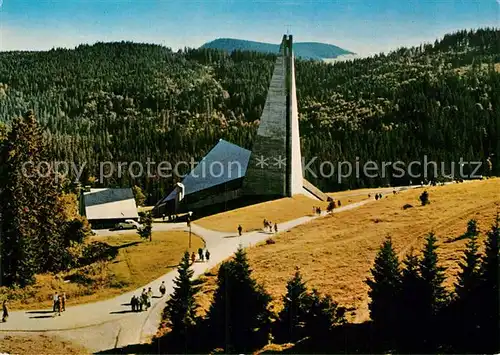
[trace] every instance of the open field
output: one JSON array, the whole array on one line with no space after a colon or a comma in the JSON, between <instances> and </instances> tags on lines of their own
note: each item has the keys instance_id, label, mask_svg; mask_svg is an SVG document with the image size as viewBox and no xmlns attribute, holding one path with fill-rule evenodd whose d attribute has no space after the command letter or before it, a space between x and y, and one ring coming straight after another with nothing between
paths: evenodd
<instances>
[{"instance_id":1,"label":"open field","mask_svg":"<svg viewBox=\"0 0 500 355\"><path fill-rule=\"evenodd\" d=\"M97 301L110 298L144 285L175 268L188 246L188 233L179 231L153 232L152 242L142 240L136 233L126 233L103 237L95 236L90 239L100 241L117 248L118 253L113 260L106 262L97 262L88 266L56 275L45 274L37 276L36 284L21 290L7 290L11 309L29 309L48 308L52 306L51 297L55 291L67 293L67 306ZM192 252L205 245L203 240L197 236L192 235Z\"/></svg>"},{"instance_id":2,"label":"open field","mask_svg":"<svg viewBox=\"0 0 500 355\"><path fill-rule=\"evenodd\" d=\"M275 223L279 223L308 215L312 215L313 206L321 207L322 210L326 210L328 203L314 200L302 195L298 195L291 198L284 198L244 207L230 211L220 213L199 219L195 223L205 228L219 231L228 232L236 231L238 224L242 225L244 232L254 231L263 227L263 220L266 219ZM330 193L326 194L336 200L340 200L343 206L367 199L370 193L373 200L375 193L392 194L392 188L366 188L368 189L352 190Z\"/></svg>"},{"instance_id":3,"label":"open field","mask_svg":"<svg viewBox=\"0 0 500 355\"><path fill-rule=\"evenodd\" d=\"M248 250L248 257L255 276L274 297L278 309L284 292L286 283L293 273L295 266L299 266L303 275L309 286L318 288L321 292L330 294L343 305L357 310L350 315L354 321L363 321L368 318L367 301L367 287L364 282L373 263L374 258L382 241L390 234L398 254L403 257L412 247L419 251L427 234L433 230L438 237L440 263L447 268L447 285L452 286L466 241L446 242L451 238L459 236L465 232L468 220L473 218L477 220L481 232L480 241L484 240L484 233L490 228L500 201L500 179L489 180L427 188L431 204L424 207L420 206L418 198L424 189L416 189L394 195L390 194L382 199L349 211L342 212L318 219L275 237L276 244L272 245L260 244ZM212 291L215 287L215 278L204 276L205 282L204 294L199 298L203 306L208 306ZM402 206L409 202L413 207L403 211Z\"/></svg>"},{"instance_id":4,"label":"open field","mask_svg":"<svg viewBox=\"0 0 500 355\"><path fill-rule=\"evenodd\" d=\"M0 353L17 354L90 354L90 352L83 348L75 344L60 339L56 337L48 336L40 334L20 335L7 335L4 333L0 333Z\"/></svg>"}]
</instances>

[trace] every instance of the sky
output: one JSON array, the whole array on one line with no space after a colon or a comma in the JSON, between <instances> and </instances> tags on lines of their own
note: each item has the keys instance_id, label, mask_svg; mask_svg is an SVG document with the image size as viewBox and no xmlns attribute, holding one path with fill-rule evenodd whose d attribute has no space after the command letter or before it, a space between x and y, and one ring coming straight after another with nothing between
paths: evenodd
<instances>
[{"instance_id":1,"label":"sky","mask_svg":"<svg viewBox=\"0 0 500 355\"><path fill-rule=\"evenodd\" d=\"M89 43L126 40L160 44L176 49L186 47L197 47L208 41L218 38L236 38L275 43L279 43L283 34L288 32L294 35L294 42L308 41L330 43L362 55L374 54L405 46L417 45L424 42L431 42L445 34L456 30L483 27L500 27L500 0L269 0L103 0L0 0L0 51L13 50L46 50L59 47L72 48L82 43Z\"/></svg>"}]
</instances>

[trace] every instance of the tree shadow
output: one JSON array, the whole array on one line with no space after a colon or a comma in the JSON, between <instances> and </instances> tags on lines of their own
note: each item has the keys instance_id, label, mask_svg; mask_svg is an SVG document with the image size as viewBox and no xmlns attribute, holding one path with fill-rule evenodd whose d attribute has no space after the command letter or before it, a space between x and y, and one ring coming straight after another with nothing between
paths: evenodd
<instances>
[{"instance_id":1,"label":"tree shadow","mask_svg":"<svg viewBox=\"0 0 500 355\"><path fill-rule=\"evenodd\" d=\"M27 311L24 313L29 314L42 314L55 313L51 310L45 310L43 311Z\"/></svg>"},{"instance_id":2,"label":"tree shadow","mask_svg":"<svg viewBox=\"0 0 500 355\"><path fill-rule=\"evenodd\" d=\"M127 309L129 310L113 311L108 314L120 314L131 313L135 313L137 312L130 310L132 309Z\"/></svg>"},{"instance_id":3,"label":"tree shadow","mask_svg":"<svg viewBox=\"0 0 500 355\"><path fill-rule=\"evenodd\" d=\"M132 242L118 246L115 247L117 250L128 247L137 245L141 243L142 242L136 241L134 242Z\"/></svg>"},{"instance_id":4,"label":"tree shadow","mask_svg":"<svg viewBox=\"0 0 500 355\"><path fill-rule=\"evenodd\" d=\"M156 347L152 344L135 344L133 345L129 345L125 347L109 349L101 351L94 353L95 354L154 354L159 353L157 347Z\"/></svg>"}]
</instances>

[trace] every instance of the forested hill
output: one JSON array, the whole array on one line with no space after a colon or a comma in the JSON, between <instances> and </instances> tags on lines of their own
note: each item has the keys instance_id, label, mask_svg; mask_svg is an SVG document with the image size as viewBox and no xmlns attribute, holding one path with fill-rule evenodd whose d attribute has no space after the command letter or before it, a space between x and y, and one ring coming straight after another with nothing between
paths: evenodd
<instances>
[{"instance_id":1,"label":"forested hill","mask_svg":"<svg viewBox=\"0 0 500 355\"><path fill-rule=\"evenodd\" d=\"M122 42L84 45L72 50L59 49L46 52L22 52L0 53L0 121L8 122L14 117L33 107L44 128L53 158L85 163L84 179L98 175L98 162L169 161L173 164L180 160L200 159L221 138L247 148L251 147L273 69L274 55L236 51L231 54L213 49L189 49L177 52L160 46ZM463 31L448 35L434 43L411 48L402 48L388 54L333 64L296 60L297 90L300 119L302 154L308 159L313 157L334 162L346 160L406 161L421 160L425 155L437 161L484 160L493 153L493 173L499 174L500 142L499 138L500 106L500 30L483 29L469 32ZM353 176L337 184L337 175L319 180L308 174L307 178L327 190L408 182L408 178L393 180L389 176L373 178ZM103 182L107 186L139 184L149 192L151 204L172 187L173 179L131 179L127 176L118 177Z\"/></svg>"},{"instance_id":2,"label":"forested hill","mask_svg":"<svg viewBox=\"0 0 500 355\"><path fill-rule=\"evenodd\" d=\"M244 51L254 51L262 53L267 53L278 54L280 45L276 44L267 43L236 39L228 38L220 38L204 44L201 48L207 48L224 50L230 53L237 50ZM312 42L296 42L293 46L295 56L304 59L313 59L317 60L324 59L331 59L336 58L342 55L351 54L355 54L351 52L331 44Z\"/></svg>"}]
</instances>

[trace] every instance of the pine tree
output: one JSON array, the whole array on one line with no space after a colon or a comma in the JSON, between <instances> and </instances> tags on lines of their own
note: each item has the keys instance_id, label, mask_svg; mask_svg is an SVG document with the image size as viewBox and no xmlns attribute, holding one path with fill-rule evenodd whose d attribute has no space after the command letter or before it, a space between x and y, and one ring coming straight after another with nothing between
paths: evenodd
<instances>
[{"instance_id":1,"label":"pine tree","mask_svg":"<svg viewBox=\"0 0 500 355\"><path fill-rule=\"evenodd\" d=\"M500 220L498 211L496 217L494 224L487 234L487 238L485 242L485 251L481 267L481 273L480 290L477 299L478 301L476 306L481 315L480 323L482 340L486 352L498 353L500 349L500 345L498 340L500 312L499 303L499 292L500 262L499 264L500 252L499 248L500 242Z\"/></svg>"},{"instance_id":2,"label":"pine tree","mask_svg":"<svg viewBox=\"0 0 500 355\"><path fill-rule=\"evenodd\" d=\"M346 308L338 306L338 303L334 302L330 295L323 296L314 288L312 294L309 296L310 300L310 305L308 311L305 316L305 334L309 336L314 342L323 344L329 340L329 334L332 327L344 324L346 322L345 317Z\"/></svg>"},{"instance_id":3,"label":"pine tree","mask_svg":"<svg viewBox=\"0 0 500 355\"><path fill-rule=\"evenodd\" d=\"M251 270L248 263L245 251L240 246L232 260L223 263L219 268L216 291L208 313L208 322L213 345L225 348L226 352L241 351L252 347L268 339L271 313L268 308L272 297L251 277Z\"/></svg>"},{"instance_id":4,"label":"pine tree","mask_svg":"<svg viewBox=\"0 0 500 355\"><path fill-rule=\"evenodd\" d=\"M149 239L149 241L152 241L152 224L153 220L152 216L150 212L147 212L141 219L142 227L137 230L137 232L141 238L145 239Z\"/></svg>"},{"instance_id":5,"label":"pine tree","mask_svg":"<svg viewBox=\"0 0 500 355\"><path fill-rule=\"evenodd\" d=\"M196 313L198 306L195 299L196 294L199 292L200 286L195 286L195 281L192 280L194 272L190 267L190 259L189 252L186 251L178 267L178 275L174 280L174 291L167 303L165 311L171 330L173 337L177 344L182 345L185 351L187 351L190 335L197 322Z\"/></svg>"},{"instance_id":6,"label":"pine tree","mask_svg":"<svg viewBox=\"0 0 500 355\"><path fill-rule=\"evenodd\" d=\"M71 262L66 245L64 232L66 219L63 204L61 200L62 186L63 180L48 165L46 159L46 149L40 128L33 112L29 111L22 117L15 119L0 152L0 184L3 188L0 193L2 221L1 227L2 283L6 285L16 284L24 286L33 282L35 273L49 271L54 272L67 268Z\"/></svg>"},{"instance_id":7,"label":"pine tree","mask_svg":"<svg viewBox=\"0 0 500 355\"><path fill-rule=\"evenodd\" d=\"M480 266L480 256L478 250L477 237L478 233L476 227L474 230L470 230L471 222L476 221L472 220L469 223L467 234L469 236L469 240L466 245L466 249L464 253L463 261L459 263L461 270L458 275L457 283L455 283L455 292L458 297L463 299L469 296L478 285L480 276L479 268Z\"/></svg>"},{"instance_id":8,"label":"pine tree","mask_svg":"<svg viewBox=\"0 0 500 355\"><path fill-rule=\"evenodd\" d=\"M401 288L401 278L399 260L393 248L392 242L389 236L383 243L375 259L374 265L371 270L372 278L368 278L366 281L370 289L367 293L371 299L369 306L370 312L370 316L375 325L381 330L388 332L392 331L396 325L397 315L397 303Z\"/></svg>"},{"instance_id":9,"label":"pine tree","mask_svg":"<svg viewBox=\"0 0 500 355\"><path fill-rule=\"evenodd\" d=\"M420 321L422 302L420 295L422 288L422 279L419 272L419 258L414 253L412 248L403 261L402 279L401 286L401 295L398 303L399 315L399 332L400 342L399 346L406 351L418 351L417 345L422 341L421 330L423 325Z\"/></svg>"},{"instance_id":10,"label":"pine tree","mask_svg":"<svg viewBox=\"0 0 500 355\"><path fill-rule=\"evenodd\" d=\"M422 291L421 295L423 303L423 311L422 316L426 319L432 318L447 301L448 295L443 283L445 279L445 268L438 265L438 257L436 251L437 248L436 243L437 240L433 232L426 237L426 243L423 249L423 256L420 261L419 268L422 279Z\"/></svg>"},{"instance_id":11,"label":"pine tree","mask_svg":"<svg viewBox=\"0 0 500 355\"><path fill-rule=\"evenodd\" d=\"M279 328L278 333L284 341L291 341L293 342L303 337L304 333L303 329L305 324L307 313L311 309L312 299L307 290L306 284L303 280L298 267L297 266L295 274L287 283L287 293L283 297L283 308L278 317Z\"/></svg>"}]
</instances>

